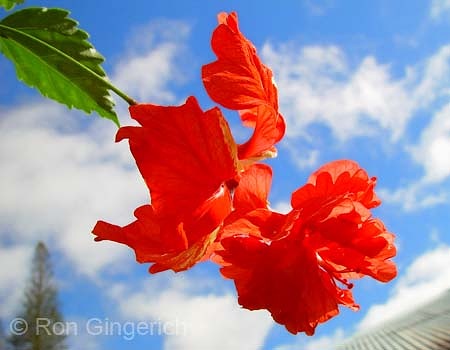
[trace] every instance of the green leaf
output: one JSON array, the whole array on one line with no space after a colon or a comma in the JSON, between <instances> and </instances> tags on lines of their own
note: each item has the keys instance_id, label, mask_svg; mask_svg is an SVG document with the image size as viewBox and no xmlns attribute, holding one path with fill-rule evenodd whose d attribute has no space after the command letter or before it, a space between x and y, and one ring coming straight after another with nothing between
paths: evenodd
<instances>
[{"instance_id":1,"label":"green leaf","mask_svg":"<svg viewBox=\"0 0 450 350\"><path fill-rule=\"evenodd\" d=\"M36 88L45 96L64 104L70 108L74 107L89 113L95 111L100 115L113 121L119 126L118 118L114 110L114 104L108 90L118 91L106 78L106 74L100 65L104 59L87 40L89 34L77 28L77 21L67 17L69 12L63 9L27 8L16 12L0 21L0 51L14 63L18 78L30 86Z\"/></svg>"},{"instance_id":2,"label":"green leaf","mask_svg":"<svg viewBox=\"0 0 450 350\"><path fill-rule=\"evenodd\" d=\"M24 0L0 0L0 7L4 7L7 11L8 10L12 9L15 5L20 4L24 2Z\"/></svg>"}]
</instances>

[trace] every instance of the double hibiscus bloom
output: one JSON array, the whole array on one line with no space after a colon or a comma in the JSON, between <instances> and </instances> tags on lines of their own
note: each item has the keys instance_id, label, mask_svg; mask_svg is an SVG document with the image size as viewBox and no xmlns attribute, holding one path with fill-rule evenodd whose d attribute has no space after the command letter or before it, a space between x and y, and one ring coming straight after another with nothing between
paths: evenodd
<instances>
[{"instance_id":1,"label":"double hibiscus bloom","mask_svg":"<svg viewBox=\"0 0 450 350\"><path fill-rule=\"evenodd\" d=\"M326 164L311 175L306 184L293 192L291 199L292 210L286 215L272 211L268 205L272 176L272 168L258 161L276 155L275 145L285 134L285 122L278 109L278 96L271 69L262 64L252 43L240 33L236 13L221 14L212 38L212 48L218 60L202 67L203 84L212 100L226 108L238 111L243 124L254 129L252 136L244 144L236 144L227 122L218 107L203 112L194 96L180 106L161 106L150 104L139 104L130 107L130 115L142 126L126 126L119 129L115 141L128 139L131 151L150 192L151 203L135 209L136 220L123 228L100 220L93 229L97 241L110 240L125 244L134 249L138 263L151 263L150 272L155 273L170 269L176 272L186 270L198 262L210 259L220 265L223 276L234 280L240 304L250 310L267 309L277 323L283 324L291 333L303 332L312 336L317 325L338 314L338 304L358 310L352 296L350 279L357 279L367 275L384 283L396 277L396 267L390 259L395 255L394 237L378 219L372 217L370 210L381 203L374 191L376 179L371 177L353 161L341 160Z\"/></svg>"}]
</instances>

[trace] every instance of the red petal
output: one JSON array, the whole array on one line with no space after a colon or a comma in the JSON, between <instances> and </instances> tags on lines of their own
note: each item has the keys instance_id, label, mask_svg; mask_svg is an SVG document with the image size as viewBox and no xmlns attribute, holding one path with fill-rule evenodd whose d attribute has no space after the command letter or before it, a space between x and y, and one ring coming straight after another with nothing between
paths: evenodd
<instances>
[{"instance_id":1,"label":"red petal","mask_svg":"<svg viewBox=\"0 0 450 350\"><path fill-rule=\"evenodd\" d=\"M247 169L242 174L239 182L239 186L235 190L233 202L235 210L242 214L242 213L246 213L258 208L267 208L268 201L268 197L272 181L272 168L264 164L254 164Z\"/></svg>"},{"instance_id":2,"label":"red petal","mask_svg":"<svg viewBox=\"0 0 450 350\"><path fill-rule=\"evenodd\" d=\"M261 105L242 115L245 121L251 120L255 120L255 129L253 134L249 140L243 144L239 145L238 152L240 159L273 157L273 153L277 152L271 148L272 146L281 140L285 133L286 125L283 117L271 107L267 105Z\"/></svg>"},{"instance_id":3,"label":"red petal","mask_svg":"<svg viewBox=\"0 0 450 350\"><path fill-rule=\"evenodd\" d=\"M238 27L237 13L228 14L221 14L220 23L213 33L211 42L212 48L219 60L202 67L202 76L205 87L208 93L213 100L227 108L235 110L243 110L256 107L262 104L268 104L278 111L277 89L273 82L273 75L270 69L261 63L253 44L243 36Z\"/></svg>"},{"instance_id":4,"label":"red petal","mask_svg":"<svg viewBox=\"0 0 450 350\"><path fill-rule=\"evenodd\" d=\"M293 210L287 215L276 214L265 208L256 209L236 218L232 215L228 217L221 235L220 248L215 252L221 257L214 260L222 265L221 271L225 277L234 279L241 305L249 309L268 309L276 321L284 325L292 333L303 332L312 335L316 326L337 314L339 304L358 309L349 290L353 285L346 280L367 275L385 283L396 276L396 265L388 259L395 255L394 236L386 230L381 221L371 218L370 208L379 203L374 192L375 179L369 179L365 171L352 161L337 161L324 166L311 176L308 184L295 191L292 197ZM349 289L342 289L337 286L338 281Z\"/></svg>"},{"instance_id":5,"label":"red petal","mask_svg":"<svg viewBox=\"0 0 450 350\"><path fill-rule=\"evenodd\" d=\"M209 247L214 241L218 232L219 228L218 228L209 234L204 236L193 244L187 249L183 251L178 254L169 254L162 256L160 256L154 265L150 267L150 272L155 273L171 269L177 272L181 271L186 270L191 267L196 263L202 260L207 253Z\"/></svg>"},{"instance_id":6,"label":"red petal","mask_svg":"<svg viewBox=\"0 0 450 350\"><path fill-rule=\"evenodd\" d=\"M218 226L229 213L231 205L231 198L227 190L221 195L208 202L208 206L204 208L208 214L199 216L185 225L174 221L157 217L150 205L142 206L135 211L136 221L124 227L113 225L102 221L98 221L92 232L97 236L95 241L108 240L113 241L127 245L135 251L137 261L141 263L155 263L149 270L153 273L171 269L177 272L185 270L202 260L208 252L209 247L215 239L219 228ZM186 236L188 232L192 232L189 238ZM228 208L224 213L224 208Z\"/></svg>"},{"instance_id":7,"label":"red petal","mask_svg":"<svg viewBox=\"0 0 450 350\"><path fill-rule=\"evenodd\" d=\"M239 303L244 307L251 310L266 309L270 311L275 321L284 325L292 333L304 332L309 335L314 334L315 327L319 324L338 314L338 304L344 304L353 308L358 307L354 304L350 291L343 291L336 286L330 276L319 267L314 251L308 249L305 245L286 240L274 241L270 245L254 237L236 237L225 239L222 243L225 248L220 254L229 265L222 268L221 272L225 277L234 279L239 297Z\"/></svg>"},{"instance_id":8,"label":"red petal","mask_svg":"<svg viewBox=\"0 0 450 350\"><path fill-rule=\"evenodd\" d=\"M294 192L291 199L292 206L297 209L308 208L308 211L316 211L320 208L324 209L335 205L345 199L349 199L353 201L361 204L368 209L378 206L380 202L374 191L374 187L376 182L374 178L369 179L366 172L354 162L345 160L341 160L328 163L310 176L308 183ZM361 215L365 215L362 208Z\"/></svg>"},{"instance_id":9,"label":"red petal","mask_svg":"<svg viewBox=\"0 0 450 350\"><path fill-rule=\"evenodd\" d=\"M99 221L94 230L98 240L105 239L112 240L129 245L136 253L137 260L141 262L156 263L151 268L151 272L158 272L169 268L178 271L184 270L203 258L209 246L216 236L218 228L231 211L231 195L228 188L225 184L237 178L237 147L233 140L227 123L217 108L203 113L194 97L190 97L182 107L168 107L146 104L130 106L130 113L142 126L120 128L116 136L117 142L128 137L131 151L151 193L152 205L138 208L135 213L138 220L122 228Z\"/></svg>"},{"instance_id":10,"label":"red petal","mask_svg":"<svg viewBox=\"0 0 450 350\"><path fill-rule=\"evenodd\" d=\"M97 236L95 241L108 240L124 244L135 250L137 261L141 263L148 262L154 262L161 254L174 253L187 249L188 243L183 230L175 230L169 223L158 220L154 213L153 209L149 204L136 209L135 214L137 220L124 227L110 224L103 221L98 221L92 232Z\"/></svg>"},{"instance_id":11,"label":"red petal","mask_svg":"<svg viewBox=\"0 0 450 350\"><path fill-rule=\"evenodd\" d=\"M317 176L322 173L326 173L330 174L332 181L335 182L340 175L347 173L352 176L356 173L361 170L360 166L355 162L351 160L337 160L328 163L322 166L309 177L308 182L313 184L317 181Z\"/></svg>"},{"instance_id":12,"label":"red petal","mask_svg":"<svg viewBox=\"0 0 450 350\"><path fill-rule=\"evenodd\" d=\"M218 58L215 62L202 66L202 78L207 92L214 101L229 109L240 111L244 124L255 127L254 135L239 148L239 159L258 158L272 156L274 152L273 145L281 139L285 132L285 123L283 117L279 114L278 105L277 89L273 81L273 75L271 70L261 63L253 44L243 36L238 27L237 13L226 14L219 14L219 24L213 34L211 42L213 50Z\"/></svg>"},{"instance_id":13,"label":"red petal","mask_svg":"<svg viewBox=\"0 0 450 350\"><path fill-rule=\"evenodd\" d=\"M130 110L131 116L140 123L143 127L122 127L117 134L117 141L128 137L131 150L141 173L151 193L152 203L155 212L160 216L170 216L182 221L189 216L219 189L223 183L235 177L237 173L236 146L233 140L227 123L217 108L204 112L200 108L195 98L190 97L183 106L175 107L168 107L146 104L131 106Z\"/></svg>"},{"instance_id":14,"label":"red petal","mask_svg":"<svg viewBox=\"0 0 450 350\"><path fill-rule=\"evenodd\" d=\"M326 174L331 178L332 187L328 190L330 194L339 194L348 193L353 194L355 198L363 204L369 209L378 206L381 202L373 191L376 184L376 178L369 178L365 170L360 167L356 162L349 160L337 160L326 164L320 168L309 177L308 182L310 184L317 184L321 175Z\"/></svg>"},{"instance_id":15,"label":"red petal","mask_svg":"<svg viewBox=\"0 0 450 350\"><path fill-rule=\"evenodd\" d=\"M221 234L221 238L239 235L250 235L259 237L262 239L278 239L280 235L284 233L284 224L286 221L286 215L273 212L267 209L259 208L248 213L243 216L236 216L232 214L227 218Z\"/></svg>"}]
</instances>

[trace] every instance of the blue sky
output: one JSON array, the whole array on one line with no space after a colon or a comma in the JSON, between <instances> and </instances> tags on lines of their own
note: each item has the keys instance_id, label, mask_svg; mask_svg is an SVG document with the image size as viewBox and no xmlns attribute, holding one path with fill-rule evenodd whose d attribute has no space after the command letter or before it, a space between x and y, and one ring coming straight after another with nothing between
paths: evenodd
<instances>
[{"instance_id":1,"label":"blue sky","mask_svg":"<svg viewBox=\"0 0 450 350\"><path fill-rule=\"evenodd\" d=\"M318 327L315 337L294 336L272 321L266 312L251 312L239 309L232 283L221 278L214 264L201 264L184 274L164 273L149 276L147 266L135 264L133 253L126 247L106 242L94 243L90 231L98 218L123 225L133 220L133 209L146 202L147 191L125 143L114 144L115 127L109 121L77 112L43 99L39 94L18 82L11 63L0 56L0 194L0 314L5 326L14 318L29 271L31 251L38 240L44 240L50 248L60 289L61 304L66 320L78 326L77 334L69 337L73 349L162 349L166 350L207 349L261 349L294 350L331 349L333 344L424 302L450 287L450 155L450 0L386 1L284 0L276 4L272 1L137 1L128 6L123 2L53 1L28 1L27 5L67 8L91 36L91 42L107 58L104 68L117 86L141 102L180 104L190 95L196 95L205 109L214 105L203 90L200 77L200 66L214 59L210 46L210 35L216 24L216 14L222 11L238 11L242 33L254 42L263 61L273 69L279 91L280 105L288 125L287 135L278 148L279 158L268 161L275 171L270 203L274 209L287 210L291 192L303 184L311 172L326 161L342 158L354 159L378 179L377 190L384 203L374 212L397 237L399 277L387 285L366 279L355 282L354 294L361 307L359 313L343 309L339 316ZM155 322L152 334L129 336L127 331L140 322ZM239 140L249 134L240 128L235 113L226 112ZM116 98L120 121L124 126L131 123L125 104ZM178 335L159 335L158 326L172 327L177 321L180 326ZM124 328L121 334L108 335L107 328L112 322L119 322Z\"/></svg>"}]
</instances>

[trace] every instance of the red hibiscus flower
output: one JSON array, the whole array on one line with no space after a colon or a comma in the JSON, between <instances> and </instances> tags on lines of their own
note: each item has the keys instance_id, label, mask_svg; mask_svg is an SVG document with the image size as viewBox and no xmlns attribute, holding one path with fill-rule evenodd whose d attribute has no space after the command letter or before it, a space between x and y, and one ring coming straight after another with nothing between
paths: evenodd
<instances>
[{"instance_id":1,"label":"red hibiscus flower","mask_svg":"<svg viewBox=\"0 0 450 350\"><path fill-rule=\"evenodd\" d=\"M156 263L151 267L150 272L156 272L168 269L179 271L187 269L203 257L209 244L216 238L217 228L231 211L231 196L228 184L233 184L237 175L237 150L227 123L217 107L203 113L194 97L190 97L184 105L177 107L165 107L147 104L141 104L130 107L131 116L142 126L129 126L120 128L116 137L117 142L127 137L133 155L140 171L150 191L152 204L138 208L135 212L137 220L122 228L99 220L93 231L98 240L110 240L126 244L135 250L138 262Z\"/></svg>"},{"instance_id":2,"label":"red hibiscus flower","mask_svg":"<svg viewBox=\"0 0 450 350\"><path fill-rule=\"evenodd\" d=\"M386 283L397 275L395 265L388 259L394 256L393 235L387 231L381 221L371 217L370 209L381 203L374 193L375 178L368 178L367 173L354 162L343 160L330 163L321 168L310 177L307 184L293 193L291 202L293 209L288 215L274 213L260 204L224 227L221 248L216 251L222 264L221 272L225 277L234 279L241 305L251 310L266 309L270 311L275 321L286 326L291 333L303 332L312 336L317 325L338 314L338 304L357 309L350 290L352 286L348 279L367 275Z\"/></svg>"},{"instance_id":3,"label":"red hibiscus flower","mask_svg":"<svg viewBox=\"0 0 450 350\"><path fill-rule=\"evenodd\" d=\"M212 48L218 60L202 67L202 76L205 87L210 97L216 102L227 108L239 111L244 125L255 128L253 135L247 142L239 146L239 159L260 158L271 156L276 152L273 146L285 135L285 122L278 110L278 103L277 90L273 80L272 71L260 61L255 48L253 44L243 36L238 27L237 16L234 12L230 14L222 13L218 16L219 24L213 34L211 42Z\"/></svg>"},{"instance_id":4,"label":"red hibiscus flower","mask_svg":"<svg viewBox=\"0 0 450 350\"><path fill-rule=\"evenodd\" d=\"M371 177L355 162L344 160L329 163L311 175L307 183L291 195L292 210L287 215L274 212L267 206L273 170L265 164L256 164L254 160L273 156L276 152L274 146L285 134L285 122L278 110L277 91L271 70L262 64L252 43L239 32L237 15L222 13L212 37L212 47L218 59L202 67L202 77L207 92L214 101L230 109L238 111L244 125L255 128L253 134L245 144L236 145L227 123L217 107L203 112L193 96L180 106L162 106L147 104L130 106L130 114L141 126L120 127L115 141L128 139L131 151L148 188L152 202L135 209L136 220L122 227L99 220L93 230L97 240L111 240L127 245L135 251L138 262L151 264L150 273L171 269L176 272L188 269L196 263L210 258L221 266L221 275L234 280L241 306L251 310L267 309L278 323L282 324L292 333L304 332L309 335L314 334L316 326L338 314L340 304L358 310L351 292L352 284L348 280L369 276L384 283L396 277L396 267L390 259L395 255L394 237L371 212L380 202L374 191L376 179Z\"/></svg>"}]
</instances>

